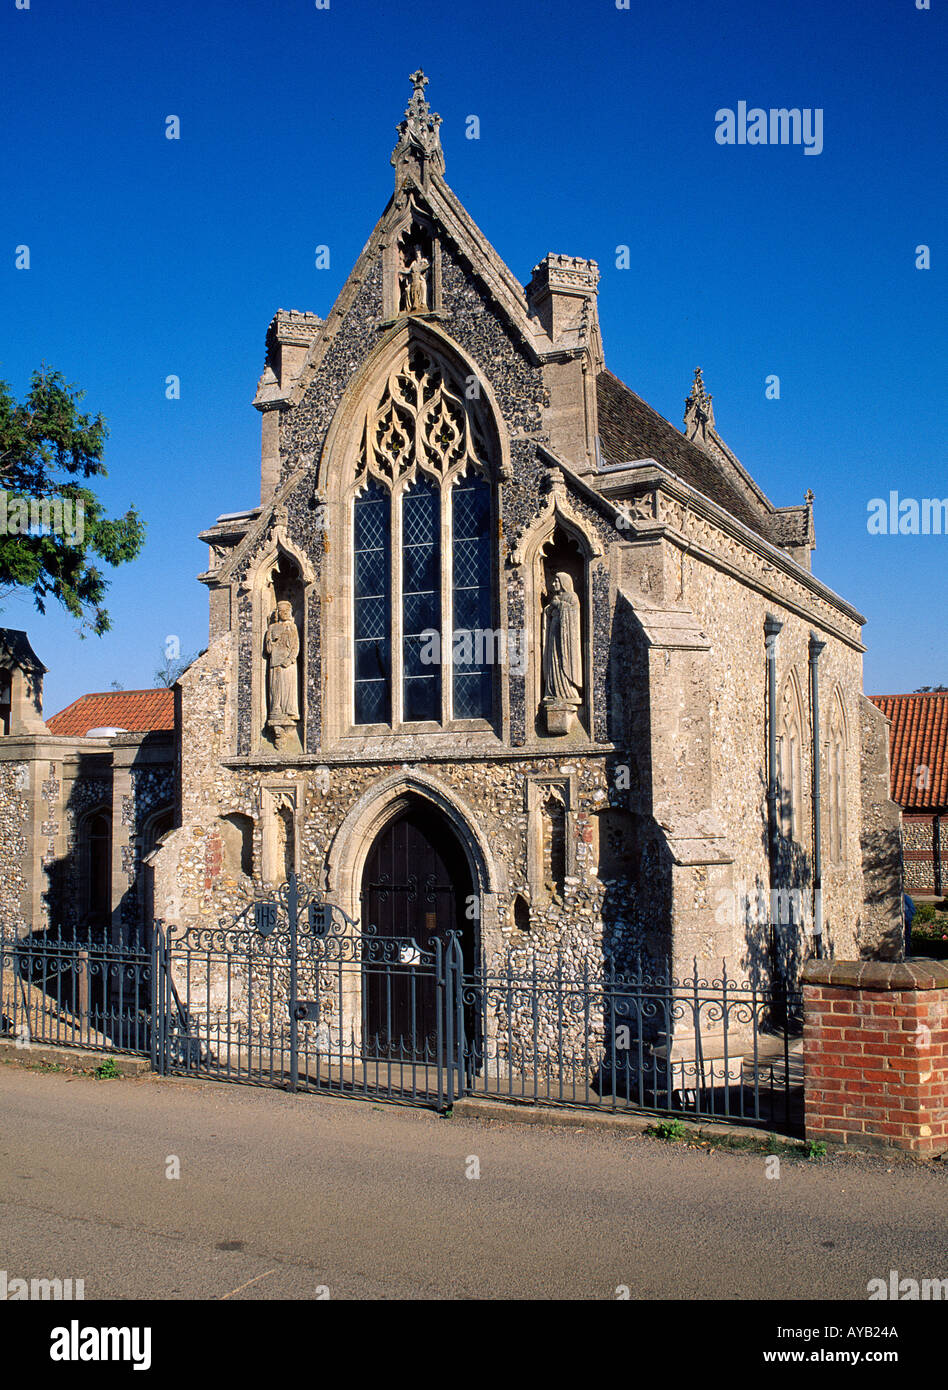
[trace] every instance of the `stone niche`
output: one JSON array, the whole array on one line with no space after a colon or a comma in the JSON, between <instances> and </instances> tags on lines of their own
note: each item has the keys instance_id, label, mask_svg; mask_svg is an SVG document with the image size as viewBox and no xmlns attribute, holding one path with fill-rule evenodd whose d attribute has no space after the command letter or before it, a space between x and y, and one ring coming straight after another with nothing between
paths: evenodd
<instances>
[{"instance_id":1,"label":"stone niche","mask_svg":"<svg viewBox=\"0 0 948 1390\"><path fill-rule=\"evenodd\" d=\"M261 784L260 793L261 855L261 878L265 885L276 886L287 881L292 874L300 872L300 849L297 829L300 807L300 789L295 782L268 781Z\"/></svg>"},{"instance_id":2,"label":"stone niche","mask_svg":"<svg viewBox=\"0 0 948 1390\"><path fill-rule=\"evenodd\" d=\"M258 588L256 721L260 752L293 754L302 752L304 744L306 687L305 599L306 587L299 565L292 556L282 550L267 570ZM274 685L272 669L275 659L272 633L286 630L287 622L295 628L297 653L292 662L292 675L283 675L279 685ZM287 697L291 686L296 700Z\"/></svg>"},{"instance_id":3,"label":"stone niche","mask_svg":"<svg viewBox=\"0 0 948 1390\"><path fill-rule=\"evenodd\" d=\"M253 846L254 824L252 817L239 813L230 813L220 816L219 823L222 852L222 866L230 878L238 879L241 875L252 880L254 868Z\"/></svg>"},{"instance_id":4,"label":"stone niche","mask_svg":"<svg viewBox=\"0 0 948 1390\"><path fill-rule=\"evenodd\" d=\"M575 731L588 738L591 726L589 692L590 688L591 654L587 559L577 541L558 524L548 539L540 548L536 559L535 590L541 607L535 616L536 625L533 649L539 656L536 666L534 732L538 738L563 737ZM580 620L580 647L582 663L582 690L579 703L561 702L546 698L543 677L543 609L548 605L553 592L555 575L568 574L578 601Z\"/></svg>"},{"instance_id":5,"label":"stone niche","mask_svg":"<svg viewBox=\"0 0 948 1390\"><path fill-rule=\"evenodd\" d=\"M441 246L434 225L412 199L405 202L403 219L383 248L383 318L388 321L412 314L437 314L442 307L441 272Z\"/></svg>"},{"instance_id":6,"label":"stone niche","mask_svg":"<svg viewBox=\"0 0 948 1390\"><path fill-rule=\"evenodd\" d=\"M573 775L551 776L528 774L525 783L525 807L527 819L527 877L530 904L535 907L561 902L565 899L567 879L576 875L576 784Z\"/></svg>"}]
</instances>

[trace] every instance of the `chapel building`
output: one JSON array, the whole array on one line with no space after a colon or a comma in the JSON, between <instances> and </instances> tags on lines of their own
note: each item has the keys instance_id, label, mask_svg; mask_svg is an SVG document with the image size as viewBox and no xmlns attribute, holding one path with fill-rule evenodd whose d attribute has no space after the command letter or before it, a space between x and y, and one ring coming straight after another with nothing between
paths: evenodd
<instances>
[{"instance_id":1,"label":"chapel building","mask_svg":"<svg viewBox=\"0 0 948 1390\"><path fill-rule=\"evenodd\" d=\"M226 513L207 529L210 645L179 680L177 825L148 857L156 914L175 931L227 919L294 873L361 928L426 945L439 933L458 931L470 966L521 950L594 967L607 956L623 967L643 954L683 974L713 972L724 958L738 974L820 951L849 959L901 953L899 812L889 798L887 721L862 692L862 615L812 573L813 501L775 507L723 440L698 370L679 431L607 369L599 326L595 261L548 253L521 286L446 184L439 130L419 71L393 154L394 192L328 315L280 310L271 321L255 404L262 416L261 501L248 511Z\"/></svg>"}]
</instances>

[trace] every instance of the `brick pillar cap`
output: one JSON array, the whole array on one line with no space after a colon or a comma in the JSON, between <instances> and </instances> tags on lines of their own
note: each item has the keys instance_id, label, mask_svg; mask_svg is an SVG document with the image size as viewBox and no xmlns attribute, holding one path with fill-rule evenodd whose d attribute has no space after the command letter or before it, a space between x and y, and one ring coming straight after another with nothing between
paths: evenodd
<instances>
[{"instance_id":1,"label":"brick pillar cap","mask_svg":"<svg viewBox=\"0 0 948 1390\"><path fill-rule=\"evenodd\" d=\"M883 991L930 990L948 988L948 962L921 957L897 961L839 961L812 959L805 963L802 974L803 984L860 988Z\"/></svg>"}]
</instances>

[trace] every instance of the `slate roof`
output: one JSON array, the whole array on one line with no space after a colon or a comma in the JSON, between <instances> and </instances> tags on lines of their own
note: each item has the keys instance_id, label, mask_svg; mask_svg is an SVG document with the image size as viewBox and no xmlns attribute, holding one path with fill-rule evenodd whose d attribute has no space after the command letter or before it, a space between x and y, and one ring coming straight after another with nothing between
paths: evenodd
<instances>
[{"instance_id":1,"label":"slate roof","mask_svg":"<svg viewBox=\"0 0 948 1390\"><path fill-rule=\"evenodd\" d=\"M609 370L603 370L597 376L597 399L601 445L606 463L613 464L651 457L666 467L679 478L715 502L765 539L776 544L786 543L776 539L768 515L752 506L724 475L713 459L638 396Z\"/></svg>"},{"instance_id":2,"label":"slate roof","mask_svg":"<svg viewBox=\"0 0 948 1390\"><path fill-rule=\"evenodd\" d=\"M0 627L0 662L25 669L45 673L47 669L32 649L25 631Z\"/></svg>"},{"instance_id":3,"label":"slate roof","mask_svg":"<svg viewBox=\"0 0 948 1390\"><path fill-rule=\"evenodd\" d=\"M117 691L85 694L57 714L46 720L47 727L56 736L85 736L91 729L116 727L132 732L143 732L155 730L170 730L174 728L174 690L161 688L129 691Z\"/></svg>"},{"instance_id":4,"label":"slate roof","mask_svg":"<svg viewBox=\"0 0 948 1390\"><path fill-rule=\"evenodd\" d=\"M942 811L948 808L948 693L915 693L869 697L891 722L890 735L891 797L905 811ZM924 775L918 775L918 768L928 768L927 787Z\"/></svg>"}]
</instances>

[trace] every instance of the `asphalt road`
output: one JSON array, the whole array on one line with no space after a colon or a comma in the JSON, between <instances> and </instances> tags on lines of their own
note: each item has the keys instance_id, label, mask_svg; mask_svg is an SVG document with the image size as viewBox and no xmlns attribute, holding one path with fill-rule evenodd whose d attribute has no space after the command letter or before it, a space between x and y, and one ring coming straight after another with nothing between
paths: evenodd
<instances>
[{"instance_id":1,"label":"asphalt road","mask_svg":"<svg viewBox=\"0 0 948 1390\"><path fill-rule=\"evenodd\" d=\"M922 1166L872 1157L782 1161L779 1178L766 1177L765 1155L690 1149L643 1137L439 1117L422 1111L212 1083L142 1079L105 1081L0 1066L0 1266L10 1277L82 1277L87 1299L312 1299L324 1288L332 1299L613 1299L624 1284L633 1299L867 1299L867 1281L898 1268L902 1277L947 1278L948 1164Z\"/></svg>"}]
</instances>

